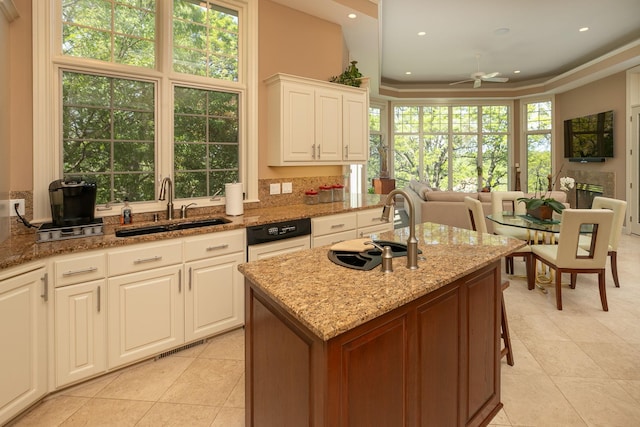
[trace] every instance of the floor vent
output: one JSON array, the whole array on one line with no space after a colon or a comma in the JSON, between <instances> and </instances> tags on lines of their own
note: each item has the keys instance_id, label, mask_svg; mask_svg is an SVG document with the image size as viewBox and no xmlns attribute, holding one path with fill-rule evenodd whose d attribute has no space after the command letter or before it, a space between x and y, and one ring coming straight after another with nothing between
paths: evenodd
<instances>
[{"instance_id":1,"label":"floor vent","mask_svg":"<svg viewBox=\"0 0 640 427\"><path fill-rule=\"evenodd\" d=\"M203 344L207 341L203 339L204 340L197 341L169 351L160 354L154 358L154 360L158 360L165 357L172 355L187 349Z\"/></svg>"}]
</instances>

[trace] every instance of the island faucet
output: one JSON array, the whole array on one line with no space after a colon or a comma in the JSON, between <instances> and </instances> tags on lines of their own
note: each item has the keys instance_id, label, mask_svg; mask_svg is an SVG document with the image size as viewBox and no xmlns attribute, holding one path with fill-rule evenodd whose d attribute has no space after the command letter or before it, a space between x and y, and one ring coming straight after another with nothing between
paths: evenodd
<instances>
[{"instance_id":1,"label":"island faucet","mask_svg":"<svg viewBox=\"0 0 640 427\"><path fill-rule=\"evenodd\" d=\"M415 235L415 226L414 222L415 214L414 205L409 195L403 189L393 189L387 196L381 218L382 221L389 222L390 218L391 209L394 204L394 195L402 195L409 207L409 227L410 233L407 242L407 268L413 270L418 268L417 262L418 256L418 241Z\"/></svg>"},{"instance_id":2,"label":"island faucet","mask_svg":"<svg viewBox=\"0 0 640 427\"><path fill-rule=\"evenodd\" d=\"M164 201L166 197L165 197L168 191L167 214L167 220L173 220L173 187L172 182L170 176L163 179L161 186L159 198L160 201Z\"/></svg>"}]
</instances>

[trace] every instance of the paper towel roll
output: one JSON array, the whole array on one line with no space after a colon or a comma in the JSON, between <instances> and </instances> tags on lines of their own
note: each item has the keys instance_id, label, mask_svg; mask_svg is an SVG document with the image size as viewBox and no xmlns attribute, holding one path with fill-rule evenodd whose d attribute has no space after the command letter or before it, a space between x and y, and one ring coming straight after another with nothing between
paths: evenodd
<instances>
[{"instance_id":1,"label":"paper towel roll","mask_svg":"<svg viewBox=\"0 0 640 427\"><path fill-rule=\"evenodd\" d=\"M226 183L225 186L226 208L226 214L232 216L243 215L243 188L242 183Z\"/></svg>"}]
</instances>

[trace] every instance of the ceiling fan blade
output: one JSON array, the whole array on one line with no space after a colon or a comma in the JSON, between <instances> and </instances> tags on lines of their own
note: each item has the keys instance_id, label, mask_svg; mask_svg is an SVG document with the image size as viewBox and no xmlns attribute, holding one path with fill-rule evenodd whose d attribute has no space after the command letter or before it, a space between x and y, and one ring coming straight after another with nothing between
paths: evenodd
<instances>
[{"instance_id":1,"label":"ceiling fan blade","mask_svg":"<svg viewBox=\"0 0 640 427\"><path fill-rule=\"evenodd\" d=\"M475 81L472 79L466 79L468 80L464 80L450 83L450 85L455 85L463 83Z\"/></svg>"},{"instance_id":2,"label":"ceiling fan blade","mask_svg":"<svg viewBox=\"0 0 640 427\"><path fill-rule=\"evenodd\" d=\"M510 79L506 77L493 77L491 78L483 78L482 80L489 82L496 82L503 83L508 81Z\"/></svg>"},{"instance_id":3,"label":"ceiling fan blade","mask_svg":"<svg viewBox=\"0 0 640 427\"><path fill-rule=\"evenodd\" d=\"M480 79L476 79L474 82L473 89L481 87L481 84L482 80Z\"/></svg>"},{"instance_id":4,"label":"ceiling fan blade","mask_svg":"<svg viewBox=\"0 0 640 427\"><path fill-rule=\"evenodd\" d=\"M483 74L481 77L483 80L496 77L500 75L500 72L493 72L491 73Z\"/></svg>"}]
</instances>

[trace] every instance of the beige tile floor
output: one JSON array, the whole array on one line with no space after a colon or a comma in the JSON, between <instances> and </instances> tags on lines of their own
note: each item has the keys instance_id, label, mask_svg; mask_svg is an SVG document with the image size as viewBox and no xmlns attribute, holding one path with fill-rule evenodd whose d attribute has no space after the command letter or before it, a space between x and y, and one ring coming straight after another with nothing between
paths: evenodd
<instances>
[{"instance_id":1,"label":"beige tile floor","mask_svg":"<svg viewBox=\"0 0 640 427\"><path fill-rule=\"evenodd\" d=\"M504 407L492 422L491 426L640 426L640 237L623 236L619 252L620 289L615 289L607 269L607 291L610 312L602 312L594 275L580 275L576 289L563 288L564 311L556 311L553 288L547 295L538 290L528 291L524 280L513 276L505 295L515 358L515 367L502 363L502 400ZM148 361L52 395L15 422L15 426L218 426L231 427L244 425L244 357L243 332L239 329L215 338L207 343L156 361ZM516 262L516 273L524 273L523 262Z\"/></svg>"}]
</instances>

